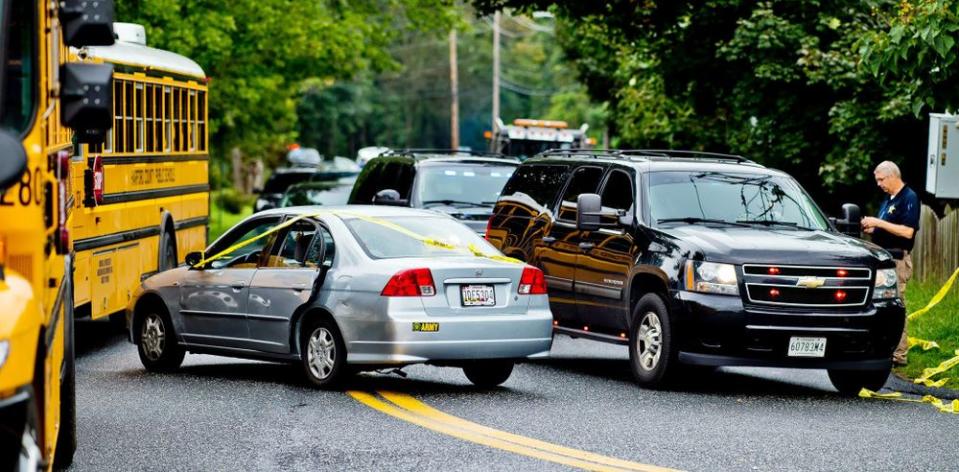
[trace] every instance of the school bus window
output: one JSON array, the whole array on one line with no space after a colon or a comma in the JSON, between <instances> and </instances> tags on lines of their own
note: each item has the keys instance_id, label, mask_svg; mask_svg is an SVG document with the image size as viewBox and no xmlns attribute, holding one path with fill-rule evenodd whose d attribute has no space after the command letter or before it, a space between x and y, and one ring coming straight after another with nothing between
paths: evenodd
<instances>
[{"instance_id":1,"label":"school bus window","mask_svg":"<svg viewBox=\"0 0 959 472\"><path fill-rule=\"evenodd\" d=\"M178 132L180 137L178 141L179 146L177 151L185 151L188 145L187 140L187 118L189 110L187 99L187 91L184 89L179 89L179 100L180 108L178 112L179 122Z\"/></svg>"},{"instance_id":2,"label":"school bus window","mask_svg":"<svg viewBox=\"0 0 959 472\"><path fill-rule=\"evenodd\" d=\"M123 133L124 135L122 152L129 152L135 149L135 134L134 129L135 99L134 84L125 80L124 85L124 113L123 111L124 122Z\"/></svg>"},{"instance_id":3,"label":"school bus window","mask_svg":"<svg viewBox=\"0 0 959 472\"><path fill-rule=\"evenodd\" d=\"M197 125L196 118L197 114L196 101L196 91L190 90L190 151L196 151L196 137Z\"/></svg>"},{"instance_id":4,"label":"school bus window","mask_svg":"<svg viewBox=\"0 0 959 472\"><path fill-rule=\"evenodd\" d=\"M8 34L8 48L5 67L6 80L4 94L3 127L12 129L19 133L25 132L30 125L36 104L35 84L39 82L36 77L37 71L33 39L36 34L36 23L33 18L35 4L23 1L14 1L10 7L10 29L3 34Z\"/></svg>"},{"instance_id":5,"label":"school bus window","mask_svg":"<svg viewBox=\"0 0 959 472\"><path fill-rule=\"evenodd\" d=\"M206 93L202 91L198 93L198 132L197 134L200 138L200 148L205 151L207 148L207 144L205 139L206 133Z\"/></svg>"},{"instance_id":6,"label":"school bus window","mask_svg":"<svg viewBox=\"0 0 959 472\"><path fill-rule=\"evenodd\" d=\"M173 134L172 121L172 91L171 87L164 87L164 108L163 112L164 120L164 151L168 152L172 151Z\"/></svg>"},{"instance_id":7,"label":"school bus window","mask_svg":"<svg viewBox=\"0 0 959 472\"><path fill-rule=\"evenodd\" d=\"M145 96L144 91L144 84L135 84L134 103L134 119L136 128L135 139L135 152L144 152L145 140L144 109L143 105Z\"/></svg>"}]
</instances>

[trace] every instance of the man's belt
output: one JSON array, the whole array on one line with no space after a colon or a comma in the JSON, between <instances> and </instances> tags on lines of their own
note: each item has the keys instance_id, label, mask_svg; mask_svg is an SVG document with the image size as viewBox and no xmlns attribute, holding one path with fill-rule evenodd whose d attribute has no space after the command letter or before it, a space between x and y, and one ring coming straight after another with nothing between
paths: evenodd
<instances>
[{"instance_id":1,"label":"man's belt","mask_svg":"<svg viewBox=\"0 0 959 472\"><path fill-rule=\"evenodd\" d=\"M905 256L909 254L909 250L904 249L900 248L885 248L886 251L890 253L895 260L902 260Z\"/></svg>"}]
</instances>

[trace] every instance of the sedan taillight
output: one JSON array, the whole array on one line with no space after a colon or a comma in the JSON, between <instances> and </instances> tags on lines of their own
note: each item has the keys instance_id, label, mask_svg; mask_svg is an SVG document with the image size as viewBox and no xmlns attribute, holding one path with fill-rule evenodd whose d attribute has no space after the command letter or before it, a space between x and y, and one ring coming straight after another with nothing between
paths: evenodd
<instances>
[{"instance_id":1,"label":"sedan taillight","mask_svg":"<svg viewBox=\"0 0 959 472\"><path fill-rule=\"evenodd\" d=\"M518 289L518 294L529 295L542 295L547 294L547 288L543 272L539 269L534 267L525 267L522 273Z\"/></svg>"},{"instance_id":2,"label":"sedan taillight","mask_svg":"<svg viewBox=\"0 0 959 472\"><path fill-rule=\"evenodd\" d=\"M410 296L435 296L436 290L431 272L428 268L420 268L406 270L399 272L392 277L382 291L381 296L399 297Z\"/></svg>"}]
</instances>

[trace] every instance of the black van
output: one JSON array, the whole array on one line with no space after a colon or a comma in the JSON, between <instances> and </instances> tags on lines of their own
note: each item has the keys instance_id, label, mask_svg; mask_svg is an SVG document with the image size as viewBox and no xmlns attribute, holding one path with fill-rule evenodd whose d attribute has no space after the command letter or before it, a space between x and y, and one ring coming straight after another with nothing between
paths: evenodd
<instances>
[{"instance_id":1,"label":"black van","mask_svg":"<svg viewBox=\"0 0 959 472\"><path fill-rule=\"evenodd\" d=\"M891 357L905 322L905 309L897 291L893 258L884 250L868 242L840 233L798 183L785 173L769 169L738 156L682 151L638 150L634 151L556 150L525 161L506 184L490 222L486 238L507 255L519 258L542 269L547 280L556 333L628 345L632 369L640 384L656 387L684 366L771 366L827 369L833 385L842 393L855 394L862 388L879 389L890 373ZM844 204L845 224L858 230L858 207Z\"/></svg>"},{"instance_id":2,"label":"black van","mask_svg":"<svg viewBox=\"0 0 959 472\"><path fill-rule=\"evenodd\" d=\"M415 150L393 150L371 160L366 164L357 179L349 199L349 204L377 204L407 206L433 210L447 214L459 220L480 234L484 233L493 207L504 185L519 164L518 160L499 155L455 150Z\"/></svg>"}]
</instances>

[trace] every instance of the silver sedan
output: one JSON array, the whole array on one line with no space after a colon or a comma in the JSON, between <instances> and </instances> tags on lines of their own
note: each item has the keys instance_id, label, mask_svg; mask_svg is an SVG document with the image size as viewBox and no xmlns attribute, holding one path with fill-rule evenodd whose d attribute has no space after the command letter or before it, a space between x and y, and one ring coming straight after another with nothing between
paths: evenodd
<instances>
[{"instance_id":1,"label":"silver sedan","mask_svg":"<svg viewBox=\"0 0 959 472\"><path fill-rule=\"evenodd\" d=\"M552 322L543 274L538 269L505 257L475 233L452 218L429 211L390 207L349 206L345 207L295 207L265 211L239 222L202 253L187 254L187 265L155 275L145 280L127 310L130 340L137 345L141 361L149 370L169 370L180 366L186 352L300 363L307 380L316 387L330 387L350 372L424 363L460 367L474 384L491 388L508 379L515 361L549 356Z\"/></svg>"}]
</instances>

